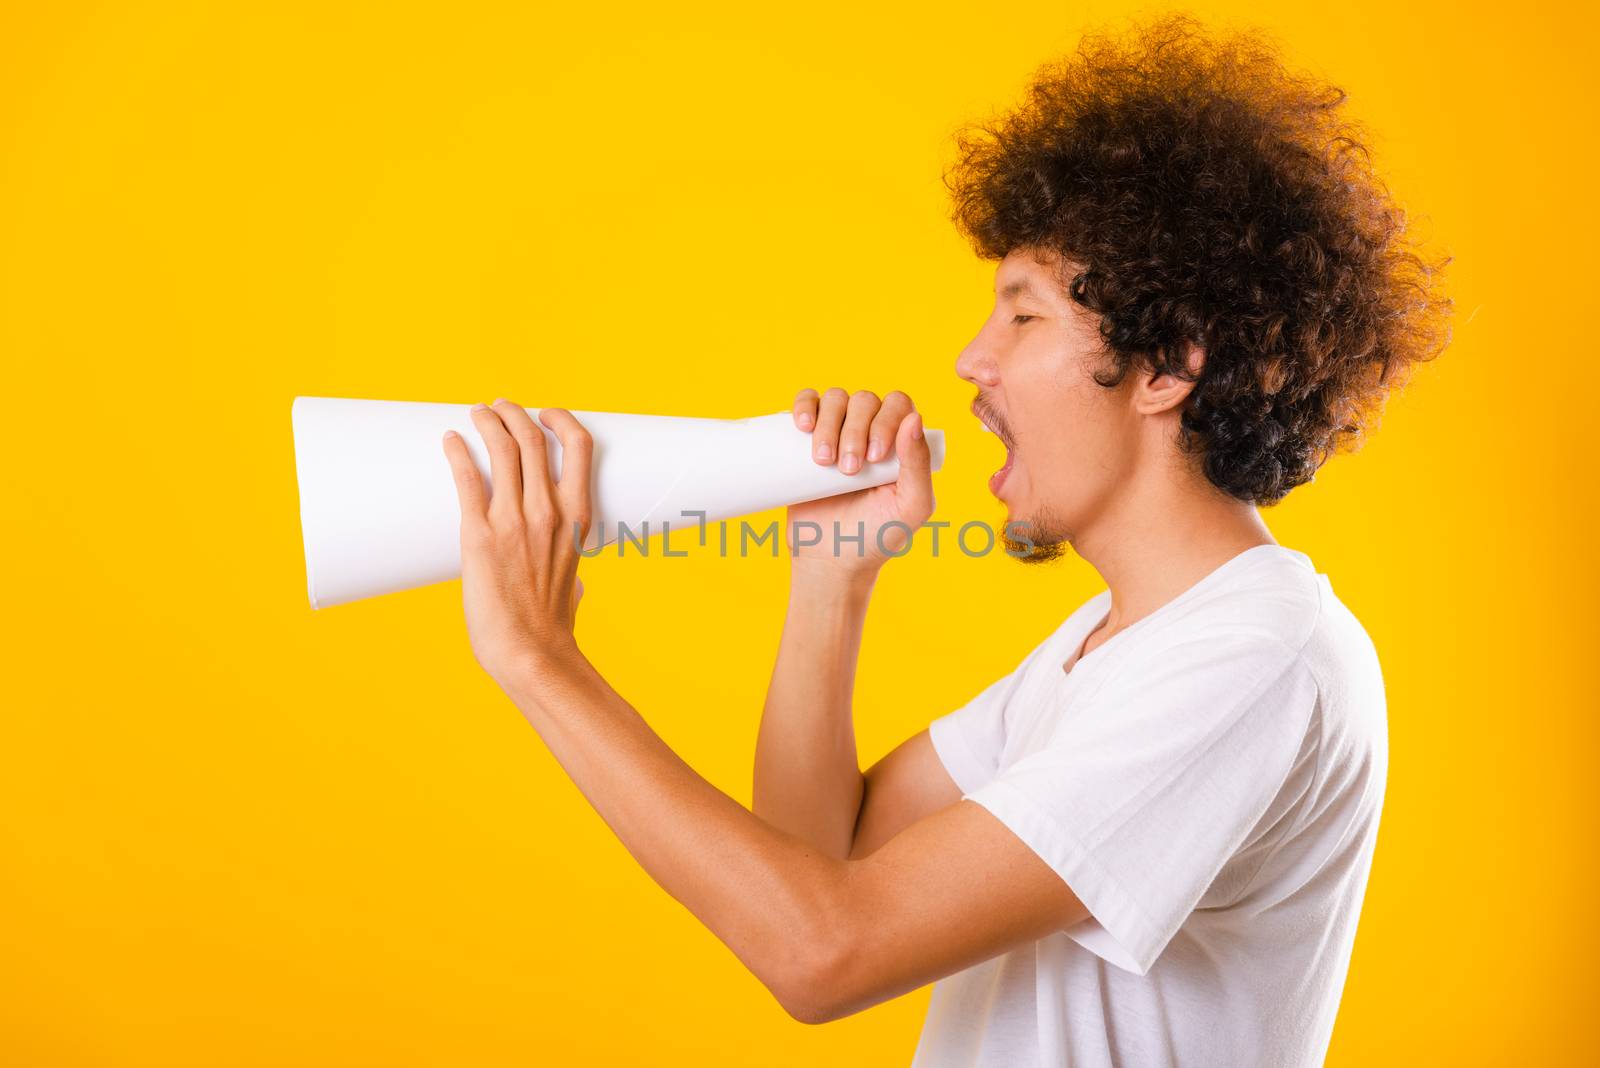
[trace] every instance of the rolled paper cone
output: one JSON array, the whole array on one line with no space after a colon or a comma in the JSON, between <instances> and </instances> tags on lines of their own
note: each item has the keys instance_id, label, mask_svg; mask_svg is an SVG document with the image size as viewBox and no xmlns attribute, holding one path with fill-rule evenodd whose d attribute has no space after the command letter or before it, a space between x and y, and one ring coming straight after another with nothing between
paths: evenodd
<instances>
[{"instance_id":1,"label":"rolled paper cone","mask_svg":"<svg viewBox=\"0 0 1600 1068\"><path fill-rule=\"evenodd\" d=\"M309 601L313 609L453 579L460 576L460 508L441 441L446 430L457 430L486 480L490 474L487 452L465 405L297 396L291 408ZM589 552L617 540L625 524L632 539L698 528L704 524L892 482L899 476L894 457L866 464L853 476L811 459L810 432L797 429L789 411L733 420L572 410L593 439L591 527L583 547ZM551 478L560 477L562 449L554 433L537 421L538 407L526 409L545 436ZM943 432L926 430L933 471L941 468L944 457Z\"/></svg>"}]
</instances>

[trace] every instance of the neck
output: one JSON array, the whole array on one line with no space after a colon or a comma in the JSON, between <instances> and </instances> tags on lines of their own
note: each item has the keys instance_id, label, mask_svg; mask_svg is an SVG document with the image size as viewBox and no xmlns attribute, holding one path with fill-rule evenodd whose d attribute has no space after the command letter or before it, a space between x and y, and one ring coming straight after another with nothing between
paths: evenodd
<instances>
[{"instance_id":1,"label":"neck","mask_svg":"<svg viewBox=\"0 0 1600 1068\"><path fill-rule=\"evenodd\" d=\"M1185 464L1150 468L1121 485L1110 504L1072 540L1074 549L1099 572L1111 593L1111 608L1094 644L1160 608L1224 563L1249 548L1276 542L1254 506L1223 494Z\"/></svg>"}]
</instances>

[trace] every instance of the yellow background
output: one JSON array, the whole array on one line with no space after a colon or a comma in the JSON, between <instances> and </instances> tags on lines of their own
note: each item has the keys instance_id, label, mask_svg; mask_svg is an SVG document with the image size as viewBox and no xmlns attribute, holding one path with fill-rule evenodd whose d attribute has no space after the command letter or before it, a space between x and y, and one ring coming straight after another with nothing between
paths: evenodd
<instances>
[{"instance_id":1,"label":"yellow background","mask_svg":"<svg viewBox=\"0 0 1600 1068\"><path fill-rule=\"evenodd\" d=\"M778 410L803 385L907 390L950 439L936 519L999 519L985 485L999 446L977 430L952 363L987 311L991 274L950 228L939 174L957 124L1014 101L1031 70L1125 6L1023 3L664 10L655 5L10 4L0 24L0 349L6 358L6 638L0 745L0 1063L22 1065L907 1064L927 1002L926 989L821 1029L794 1024L724 948L640 870L469 656L454 583L314 613L305 598L289 420L294 394L475 401L733 417ZM1201 15L1273 29L1294 58L1348 88L1396 193L1454 262L1455 344L1394 403L1373 441L1267 515L1280 540L1312 555L1375 638L1389 685L1393 766L1379 847L1330 1064L1583 1064L1596 1050L1593 626L1591 340L1595 89L1592 10L1364 1L1331 5L1209 5ZM607 675L690 764L742 802L786 586L783 563L693 556L589 560L579 640ZM865 639L856 709L862 761L870 761L1007 670L1099 584L1084 563L1028 571L1004 558L917 553L885 572Z\"/></svg>"}]
</instances>

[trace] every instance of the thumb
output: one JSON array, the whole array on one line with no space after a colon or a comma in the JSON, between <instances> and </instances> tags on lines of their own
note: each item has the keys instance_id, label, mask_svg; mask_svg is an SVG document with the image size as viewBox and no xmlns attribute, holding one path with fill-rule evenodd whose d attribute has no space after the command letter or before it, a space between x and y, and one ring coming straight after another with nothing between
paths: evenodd
<instances>
[{"instance_id":1,"label":"thumb","mask_svg":"<svg viewBox=\"0 0 1600 1068\"><path fill-rule=\"evenodd\" d=\"M934 503L931 480L931 456L920 413L914 411L903 419L897 431L895 449L899 467L896 491L903 517L915 518L918 525L933 513Z\"/></svg>"}]
</instances>

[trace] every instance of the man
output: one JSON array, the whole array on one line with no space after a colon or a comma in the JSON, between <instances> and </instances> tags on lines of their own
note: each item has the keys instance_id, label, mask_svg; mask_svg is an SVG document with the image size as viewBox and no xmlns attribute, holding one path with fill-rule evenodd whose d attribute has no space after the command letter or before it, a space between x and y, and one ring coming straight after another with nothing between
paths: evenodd
<instances>
[{"instance_id":1,"label":"man","mask_svg":"<svg viewBox=\"0 0 1600 1068\"><path fill-rule=\"evenodd\" d=\"M544 430L505 400L473 411L493 467L488 486L457 435L444 442L462 504L464 602L473 650L633 856L741 959L797 1020L827 1022L936 980L916 1065L1307 1065L1321 1062L1332 1030L1375 842L1387 764L1384 693L1377 658L1362 628L1304 554L1277 545L1256 511L1308 480L1410 364L1440 349L1448 302L1431 294L1432 267L1404 245L1403 220L1351 147L1334 90L1287 75L1267 47L1248 35L1213 41L1188 19L1172 16L1122 40L1089 37L1076 55L1042 71L1021 109L966 136L951 180L958 224L997 265L994 310L955 365L976 391L973 411L1008 448L989 486L1024 532L1027 562L1076 551L1108 585L1030 650L1015 670L860 773L849 714L853 669L874 576L935 507L921 416L903 393L801 392L794 411L820 462L851 471L893 453L901 466L897 483L792 507L789 520L866 531L864 553L792 539L792 594L758 742L753 814L680 761L581 653L573 639L579 534L590 526L590 438L566 410L539 414L565 450L559 483L547 478Z\"/></svg>"}]
</instances>

